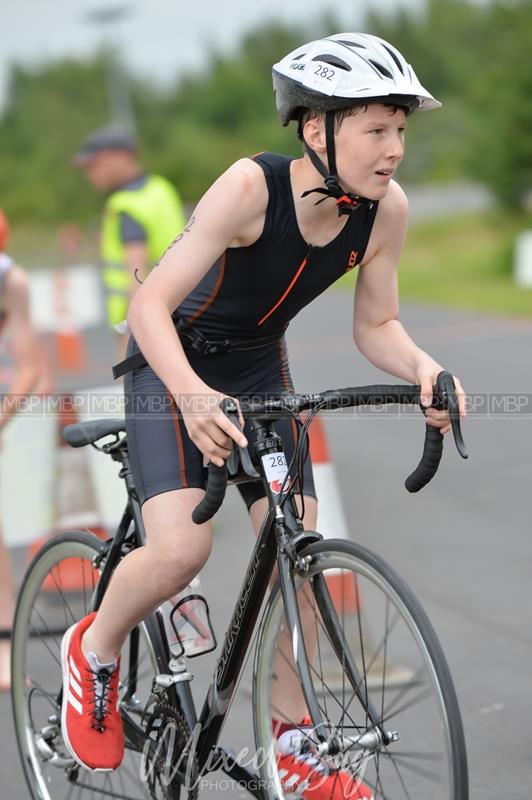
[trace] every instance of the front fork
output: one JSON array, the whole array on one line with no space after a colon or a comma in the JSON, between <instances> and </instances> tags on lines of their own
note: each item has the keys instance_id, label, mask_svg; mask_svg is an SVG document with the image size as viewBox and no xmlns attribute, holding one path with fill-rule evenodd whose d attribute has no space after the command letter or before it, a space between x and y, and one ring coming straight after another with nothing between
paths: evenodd
<instances>
[{"instance_id":1,"label":"front fork","mask_svg":"<svg viewBox=\"0 0 532 800\"><path fill-rule=\"evenodd\" d=\"M319 732L319 739L328 741L331 754L341 748L341 743L328 721L324 721L317 698L311 674L312 669L306 649L294 577L307 573L313 557L304 555L308 545L322 539L321 535L314 532L304 531L294 498L286 496L290 486L289 480L285 479L287 469L281 440L270 424L259 421L252 421L255 437L254 450L260 461L260 471L270 504L275 510L274 528L277 541L279 576L293 658L299 674L304 698L315 731ZM312 580L312 594L320 614L325 631L355 695L365 710L372 725L379 734L383 734L379 713L368 698L364 681L357 667L345 637L324 576L318 573ZM280 460L284 465L278 473Z\"/></svg>"},{"instance_id":2,"label":"front fork","mask_svg":"<svg viewBox=\"0 0 532 800\"><path fill-rule=\"evenodd\" d=\"M293 657L300 677L302 690L314 730L319 732L319 738L327 740L335 750L333 743L336 737L328 722L323 720L311 675L312 668L306 648L297 596L295 581L296 575L304 575L308 570L312 562L312 556L304 554L307 546L322 539L321 535L314 532L305 531L295 535L290 533L283 513L278 506L275 528L278 541L278 565L280 582ZM386 738L379 712L371 701L366 690L366 684L357 666L341 624L324 575L319 573L311 579L312 597L316 604L324 630L346 677L346 683L350 684L353 692L364 709L372 726L382 737ZM293 511L287 509L289 518Z\"/></svg>"}]
</instances>

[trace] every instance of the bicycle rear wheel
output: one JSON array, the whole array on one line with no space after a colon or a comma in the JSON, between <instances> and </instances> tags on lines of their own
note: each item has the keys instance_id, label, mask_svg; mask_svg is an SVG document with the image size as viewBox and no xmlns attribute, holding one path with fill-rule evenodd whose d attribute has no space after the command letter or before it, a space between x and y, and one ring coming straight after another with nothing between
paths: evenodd
<instances>
[{"instance_id":1,"label":"bicycle rear wheel","mask_svg":"<svg viewBox=\"0 0 532 800\"><path fill-rule=\"evenodd\" d=\"M457 699L445 657L425 612L402 579L378 557L358 545L340 540L328 540L309 546L303 553L311 558L307 574L293 574L312 681L323 720L321 731L302 723L306 710L299 675L294 665L293 648L302 646L286 630L284 606L279 584L273 590L261 624L255 658L253 711L258 763L267 798L295 796L283 782L283 770L278 766L279 744L272 730L272 719L282 721L297 730L292 741L297 744L294 767L315 755L323 759L331 776L352 775L350 798L357 798L356 780L360 779L377 800L468 800L468 783L465 741ZM322 789L314 795L322 800L342 797L341 781L323 781Z\"/></svg>"},{"instance_id":2,"label":"bicycle rear wheel","mask_svg":"<svg viewBox=\"0 0 532 800\"><path fill-rule=\"evenodd\" d=\"M150 798L173 800L179 796L178 789L142 779L142 756L144 733L141 722L144 709L152 690L153 678L161 670L158 665L164 657L160 642L156 641L144 623L131 633L122 654L120 682L120 701L126 736L126 755L119 769L111 773L95 773L82 769L71 758L61 737L61 683L60 651L62 635L68 627L89 613L101 572L93 564L103 544L97 537L81 532L69 532L55 537L38 552L27 571L19 596L13 629L12 650L12 700L16 735L26 780L33 800L54 800L116 798L123 800L143 800Z\"/></svg>"}]
</instances>

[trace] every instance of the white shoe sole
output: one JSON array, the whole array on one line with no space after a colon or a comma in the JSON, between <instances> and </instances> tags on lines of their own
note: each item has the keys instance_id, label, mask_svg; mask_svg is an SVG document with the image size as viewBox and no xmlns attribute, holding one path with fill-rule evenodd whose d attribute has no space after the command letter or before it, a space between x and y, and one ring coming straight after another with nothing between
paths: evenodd
<instances>
[{"instance_id":1,"label":"white shoe sole","mask_svg":"<svg viewBox=\"0 0 532 800\"><path fill-rule=\"evenodd\" d=\"M71 638L78 623L74 623L65 633L62 640L61 649L61 657L63 681L63 690L61 716L61 731L64 743L69 753L76 762L85 769L92 772L114 772L113 768L98 768L90 767L81 760L73 748L68 737L66 721L68 702L68 694L70 690L69 681L69 672L68 655Z\"/></svg>"}]
</instances>

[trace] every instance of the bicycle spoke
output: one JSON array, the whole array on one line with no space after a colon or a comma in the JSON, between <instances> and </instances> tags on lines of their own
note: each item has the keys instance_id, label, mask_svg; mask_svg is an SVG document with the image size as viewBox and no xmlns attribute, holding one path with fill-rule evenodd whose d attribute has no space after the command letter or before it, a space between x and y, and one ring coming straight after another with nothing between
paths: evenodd
<instances>
[{"instance_id":1,"label":"bicycle spoke","mask_svg":"<svg viewBox=\"0 0 532 800\"><path fill-rule=\"evenodd\" d=\"M324 633L331 648L334 650L333 642L325 624L321 617L322 616L315 613L315 617ZM345 667L346 662L342 653L342 662L340 662L342 666L342 688L343 690L342 695L345 704L345 676L346 672ZM361 699L355 690L351 686L350 691L352 691L351 699L345 708L346 712L356 696L360 701ZM366 712L367 717L367 690L366 692L366 701L365 705L361 703ZM360 690L361 684L357 684L357 690ZM366 721L366 727L367 725L367 719Z\"/></svg>"},{"instance_id":2,"label":"bicycle spoke","mask_svg":"<svg viewBox=\"0 0 532 800\"><path fill-rule=\"evenodd\" d=\"M411 700L398 708L396 708L392 714L388 714L382 719L378 721L380 725L393 719L404 711L409 710L423 702L431 697L432 697L432 691L428 688L421 692Z\"/></svg>"},{"instance_id":3,"label":"bicycle spoke","mask_svg":"<svg viewBox=\"0 0 532 800\"><path fill-rule=\"evenodd\" d=\"M63 635L64 627L59 630L50 628L40 613L38 608L34 608L33 611L38 618L41 624L40 630L32 625L29 632L30 638L35 639L45 639L43 638L51 639L57 650L61 651L61 642L57 635Z\"/></svg>"},{"instance_id":4,"label":"bicycle spoke","mask_svg":"<svg viewBox=\"0 0 532 800\"><path fill-rule=\"evenodd\" d=\"M359 642L362 655L363 676L354 689L349 682L351 697L345 708L346 712L355 698L359 700L366 714L366 728L368 724L369 716L368 706L369 704L367 680L367 676L370 666L365 664L365 656L361 624L361 615L357 613L358 625ZM316 614L319 623L332 649L334 650L332 639L322 618ZM342 669L342 677L343 699L345 704L345 677L346 671L345 669L346 661L343 650L341 663ZM360 693L364 685L365 703ZM346 639L345 631L342 630L344 642Z\"/></svg>"},{"instance_id":5,"label":"bicycle spoke","mask_svg":"<svg viewBox=\"0 0 532 800\"><path fill-rule=\"evenodd\" d=\"M441 775L437 774L432 771L416 765L409 763L409 759L401 756L395 752L390 752L386 747L381 753L381 757L388 757L396 766L396 762L401 762L403 768L410 770L422 777L424 777L439 785L443 785L443 780ZM420 755L416 757L420 760Z\"/></svg>"},{"instance_id":6,"label":"bicycle spoke","mask_svg":"<svg viewBox=\"0 0 532 800\"><path fill-rule=\"evenodd\" d=\"M57 654L53 651L46 641L45 638L39 635L34 637L39 639L50 654L58 666L61 667L60 659ZM60 652L60 645L58 644L56 639L52 635L52 637L56 643L57 648ZM30 628L30 635L32 635L35 630L34 628ZM37 611L36 612L38 616L40 616Z\"/></svg>"},{"instance_id":7,"label":"bicycle spoke","mask_svg":"<svg viewBox=\"0 0 532 800\"><path fill-rule=\"evenodd\" d=\"M445 671L440 652L432 646L434 635L409 594L395 589L391 572L374 570L372 562L362 548L346 543L329 552L325 541L312 546L319 556L311 563L308 574L299 577L298 596L302 598L301 615L311 678L315 688L320 712L331 730L346 739L346 748L324 759L334 768L337 792L349 775L359 778L377 800L418 800L430 796L431 800L451 800L464 795L463 764L449 747L457 715L441 673ZM259 646L267 648L257 672L261 696L265 702L258 709L271 709L272 698L266 687L274 653L285 640L285 615L282 595L271 605ZM283 646L274 671L282 677L289 674L291 687L296 673L288 649ZM332 584L328 586L330 600L323 594L328 575L343 576L332 594ZM271 742L271 731L266 722L258 730L264 738L257 744ZM277 795L282 795L278 787L291 775L289 771L277 777ZM379 738L387 731L397 735L397 741ZM363 608L351 599L355 587L358 598L363 598ZM325 795L334 794L333 779L329 781ZM358 554L352 558L353 570L347 568L351 551ZM356 568L357 557L363 563L359 575ZM284 718L282 707L272 715ZM276 761L271 761L267 769L275 771ZM356 741L359 736L367 736L358 747ZM273 795L267 792L268 800L273 800Z\"/></svg>"},{"instance_id":8,"label":"bicycle spoke","mask_svg":"<svg viewBox=\"0 0 532 800\"><path fill-rule=\"evenodd\" d=\"M68 540L68 534L61 534L33 565L26 591L22 585L16 641L18 668L17 674L30 677L29 690L22 684L18 686L19 706L16 712L17 737L28 779L35 785L41 782L47 787L47 796L65 800L95 800L106 798L117 800L151 799L145 785L140 785L137 769L140 764L141 752L128 748L123 762L119 768L111 774L100 775L81 769L72 782L72 774L52 766L50 762L42 760L37 748L37 738L50 723L50 714L59 715L58 699L61 685L61 665L60 656L61 638L65 628L83 617L88 610L98 581L98 573L93 566L93 559L98 550L90 537L76 531ZM140 709L143 709L151 692L153 675L157 674L157 663L147 629L142 629L140 640L141 644L135 666L127 663L126 671L132 673L138 682L136 696ZM51 745L59 755L67 755L58 736ZM165 789L157 789L157 800L164 800L168 796ZM47 583L53 589L51 593L41 589ZM50 662L54 669L54 678L50 679ZM71 581L77 588L70 594ZM57 679L57 692L52 688ZM49 655L42 656L42 650Z\"/></svg>"},{"instance_id":9,"label":"bicycle spoke","mask_svg":"<svg viewBox=\"0 0 532 800\"><path fill-rule=\"evenodd\" d=\"M71 617L70 624L75 623L77 620L76 616L73 612L67 600L61 583L61 586L52 571L50 574L56 585L57 592L63 600L63 608L65 616L65 627L69 627L69 621L66 613L67 609Z\"/></svg>"},{"instance_id":10,"label":"bicycle spoke","mask_svg":"<svg viewBox=\"0 0 532 800\"><path fill-rule=\"evenodd\" d=\"M402 776L392 756L392 763L394 767L396 773L398 777L405 794L407 800L411 800L411 798L410 794L407 789Z\"/></svg>"},{"instance_id":11,"label":"bicycle spoke","mask_svg":"<svg viewBox=\"0 0 532 800\"><path fill-rule=\"evenodd\" d=\"M331 698L332 698L343 712L344 708L342 704L337 698L334 692L327 684L323 678L322 683L329 693ZM283 659L292 672L299 677L299 675L293 663L284 652L280 651ZM362 726L357 726L354 720L349 715L349 719L352 723L353 727L359 731L362 730ZM319 677L319 675L311 663L308 664L312 674L313 673ZM318 703L320 710L325 712L325 706L322 706ZM283 715L282 709L276 709L276 713Z\"/></svg>"},{"instance_id":12,"label":"bicycle spoke","mask_svg":"<svg viewBox=\"0 0 532 800\"><path fill-rule=\"evenodd\" d=\"M318 615L314 614L314 634L316 639L317 645L317 650L319 663L319 667L322 684L324 684L323 675L323 667L321 654L321 650L319 646L319 632L317 622L317 616ZM324 692L324 707L325 717L328 718L327 706L326 699L326 695ZM309 666L313 669L312 665L309 661Z\"/></svg>"},{"instance_id":13,"label":"bicycle spoke","mask_svg":"<svg viewBox=\"0 0 532 800\"><path fill-rule=\"evenodd\" d=\"M385 686L386 668L387 658L388 638L387 634L384 639L383 666L382 690L381 707L381 718L385 717L384 716L384 706ZM389 627L388 622L390 606L389 598L386 598L385 626L385 631L388 632Z\"/></svg>"},{"instance_id":14,"label":"bicycle spoke","mask_svg":"<svg viewBox=\"0 0 532 800\"><path fill-rule=\"evenodd\" d=\"M32 679L31 679L36 691L38 691L45 699L49 701L55 711L58 709L57 699L58 691L54 694L46 690ZM31 695L32 689L28 695L28 699L31 700Z\"/></svg>"},{"instance_id":15,"label":"bicycle spoke","mask_svg":"<svg viewBox=\"0 0 532 800\"><path fill-rule=\"evenodd\" d=\"M441 753L433 753L421 751L413 751L409 752L405 751L397 751L394 749L393 753L389 754L386 749L380 752L382 756L393 755L393 757L405 759L414 758L425 761L438 762L443 762L444 759Z\"/></svg>"},{"instance_id":16,"label":"bicycle spoke","mask_svg":"<svg viewBox=\"0 0 532 800\"><path fill-rule=\"evenodd\" d=\"M346 683L345 679L346 673L345 664L346 666L345 650L342 651L341 672L342 678L342 689L341 693L342 701L338 700L336 693L327 683L321 675L321 680L323 687L329 694L342 711L342 715L336 727L342 730L345 726L344 720L347 716L353 727L360 731L366 728L363 726L357 725L352 717L348 714L348 710L351 703L345 704L346 694ZM323 620L319 614L315 612L315 624L318 620L330 646L334 649L331 637ZM309 667L313 673L318 674L312 664L309 661ZM318 651L321 656L321 650L318 642ZM353 691L352 699L357 695ZM327 694L324 693L324 699Z\"/></svg>"},{"instance_id":17,"label":"bicycle spoke","mask_svg":"<svg viewBox=\"0 0 532 800\"><path fill-rule=\"evenodd\" d=\"M382 639L378 647L367 666L363 671L365 681L365 676L368 674L383 648L387 650L387 645L390 633L393 631L399 618L399 614L397 612L389 627L386 629ZM357 686L357 691L352 691L350 699L346 707L346 711L349 709L352 703L356 698L360 700L360 698L357 692L361 689L361 682ZM366 709L367 707L367 699L368 695L366 690ZM376 721L378 725L380 721ZM384 659L384 664L386 660Z\"/></svg>"},{"instance_id":18,"label":"bicycle spoke","mask_svg":"<svg viewBox=\"0 0 532 800\"><path fill-rule=\"evenodd\" d=\"M60 573L59 576L59 581L55 574L55 569L52 569L50 574L56 586L56 591L58 596L63 594L63 589L62 582L60 586ZM65 603L63 603L62 609L65 619L65 628L69 627L68 626L67 609Z\"/></svg>"},{"instance_id":19,"label":"bicycle spoke","mask_svg":"<svg viewBox=\"0 0 532 800\"><path fill-rule=\"evenodd\" d=\"M85 615L87 615L87 598L85 581L82 581L83 593L83 607ZM81 566L82 575L82 579L83 577L83 568ZM80 565L82 565L82 563L80 560Z\"/></svg>"},{"instance_id":20,"label":"bicycle spoke","mask_svg":"<svg viewBox=\"0 0 532 800\"><path fill-rule=\"evenodd\" d=\"M385 795L381 780L380 781L379 770L377 767L377 780L375 788L370 786L370 788L378 789L376 787L380 787L381 794L382 796L382 800L388 800L388 796L386 795Z\"/></svg>"},{"instance_id":21,"label":"bicycle spoke","mask_svg":"<svg viewBox=\"0 0 532 800\"><path fill-rule=\"evenodd\" d=\"M385 715L388 715L389 713L397 704L404 696L404 695L418 684L421 676L424 670L423 664L416 671L412 677L400 690L398 694L392 699L390 703L385 709Z\"/></svg>"},{"instance_id":22,"label":"bicycle spoke","mask_svg":"<svg viewBox=\"0 0 532 800\"><path fill-rule=\"evenodd\" d=\"M385 631L383 636L377 647L375 647L374 652L367 666L368 672L370 671L389 640L397 624L401 618L398 611L396 611L395 615ZM391 602L387 597L387 603Z\"/></svg>"}]
</instances>

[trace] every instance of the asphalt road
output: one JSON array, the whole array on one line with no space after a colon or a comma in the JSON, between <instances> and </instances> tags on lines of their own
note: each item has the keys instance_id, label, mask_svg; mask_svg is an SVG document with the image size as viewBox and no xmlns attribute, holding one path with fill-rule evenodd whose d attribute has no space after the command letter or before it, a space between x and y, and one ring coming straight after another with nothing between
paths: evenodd
<instances>
[{"instance_id":1,"label":"asphalt road","mask_svg":"<svg viewBox=\"0 0 532 800\"><path fill-rule=\"evenodd\" d=\"M528 800L532 783L532 743L528 731L532 694L530 667L532 660L532 605L530 598L532 547L530 503L532 391L532 323L405 305L401 318L416 342L460 378L482 410L471 414L463 429L471 459L463 463L448 440L444 459L436 480L419 495L409 496L402 482L419 457L423 433L422 418L378 414L354 418L326 418L326 427L352 538L380 553L409 582L433 621L450 664L464 717L470 763L471 797L480 800ZM366 362L351 345L351 297L332 290L301 315L291 328L290 345L293 376L298 391L391 381ZM221 638L239 588L252 540L237 493L229 496L216 527L214 553L201 578ZM0 695L0 798L19 800L28 797L18 762L11 724L8 698ZM245 691L236 699L222 740L237 750L250 742L250 702ZM109 382L100 365L106 346L105 334L91 336L91 362L83 384ZM195 691L199 697L214 659L209 655L195 662ZM209 797L227 787L216 777L200 796ZM223 793L229 798L240 794L229 788Z\"/></svg>"}]
</instances>

